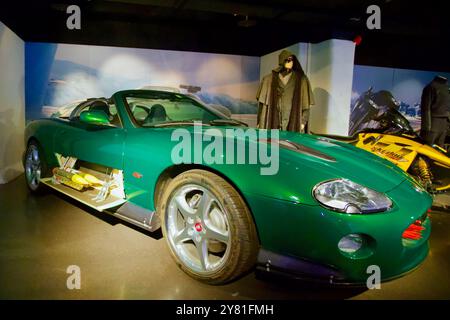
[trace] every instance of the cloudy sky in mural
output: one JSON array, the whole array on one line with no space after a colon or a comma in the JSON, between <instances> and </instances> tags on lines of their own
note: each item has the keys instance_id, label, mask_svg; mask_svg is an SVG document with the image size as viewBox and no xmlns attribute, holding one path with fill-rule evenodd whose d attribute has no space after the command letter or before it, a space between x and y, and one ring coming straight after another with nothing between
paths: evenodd
<instances>
[{"instance_id":1,"label":"cloudy sky in mural","mask_svg":"<svg viewBox=\"0 0 450 320\"><path fill-rule=\"evenodd\" d=\"M30 43L27 47L26 71L27 83L31 92L27 94L27 118L34 118L45 115L54 108L73 101L93 97L108 97L118 90L139 88L143 86L159 86L179 88L181 85L194 86L202 88L196 94L207 103L223 104L235 113L256 113L255 97L259 79L259 58L255 57L202 53L159 50L76 45Z\"/></svg>"},{"instance_id":2,"label":"cloudy sky in mural","mask_svg":"<svg viewBox=\"0 0 450 320\"><path fill-rule=\"evenodd\" d=\"M440 75L450 79L450 73L430 71L411 70L379 67L355 65L353 78L352 101L352 109L359 97L371 87L373 93L378 92L381 90L388 90L400 104L399 111L407 118L414 129L419 131L420 125L420 102L423 89L436 75Z\"/></svg>"},{"instance_id":3,"label":"cloudy sky in mural","mask_svg":"<svg viewBox=\"0 0 450 320\"><path fill-rule=\"evenodd\" d=\"M422 91L425 86L437 75L441 75L450 78L450 73L401 69L355 65L354 69L353 84L353 89L352 100L354 100L361 94L373 86L373 91L386 90L390 91L398 101L402 101L408 104L413 105L420 102Z\"/></svg>"}]
</instances>

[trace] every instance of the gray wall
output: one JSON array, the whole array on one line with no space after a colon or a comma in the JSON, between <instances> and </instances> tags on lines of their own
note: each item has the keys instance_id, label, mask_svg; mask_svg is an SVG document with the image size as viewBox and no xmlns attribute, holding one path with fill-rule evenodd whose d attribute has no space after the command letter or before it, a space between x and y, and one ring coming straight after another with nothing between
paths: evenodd
<instances>
[{"instance_id":1,"label":"gray wall","mask_svg":"<svg viewBox=\"0 0 450 320\"><path fill-rule=\"evenodd\" d=\"M23 138L25 123L24 100L24 42L7 27L0 21L0 108L0 185L13 179L23 172L21 162L21 158L24 147Z\"/></svg>"},{"instance_id":2,"label":"gray wall","mask_svg":"<svg viewBox=\"0 0 450 320\"><path fill-rule=\"evenodd\" d=\"M347 135L349 127L354 61L355 44L351 41L331 39L320 43L310 45L310 62L308 76L311 83L316 104L311 108L310 127L311 131L315 133L324 133L342 135Z\"/></svg>"}]
</instances>

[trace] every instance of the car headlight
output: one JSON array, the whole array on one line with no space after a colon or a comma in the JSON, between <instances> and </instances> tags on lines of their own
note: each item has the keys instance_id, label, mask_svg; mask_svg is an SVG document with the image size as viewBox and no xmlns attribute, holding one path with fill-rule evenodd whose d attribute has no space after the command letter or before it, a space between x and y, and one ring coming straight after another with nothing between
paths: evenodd
<instances>
[{"instance_id":1,"label":"car headlight","mask_svg":"<svg viewBox=\"0 0 450 320\"><path fill-rule=\"evenodd\" d=\"M358 184L346 179L338 179L334 180L323 182L316 185L313 190L313 194L317 201L326 207L336 211L353 214L360 213L373 213L386 211L392 207L392 201L386 196L384 194Z\"/></svg>"}]
</instances>

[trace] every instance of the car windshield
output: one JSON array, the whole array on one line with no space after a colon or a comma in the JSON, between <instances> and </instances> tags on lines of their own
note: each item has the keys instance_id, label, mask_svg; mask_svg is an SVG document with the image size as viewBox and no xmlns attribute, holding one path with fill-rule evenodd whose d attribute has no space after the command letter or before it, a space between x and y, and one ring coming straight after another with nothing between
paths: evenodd
<instances>
[{"instance_id":1,"label":"car windshield","mask_svg":"<svg viewBox=\"0 0 450 320\"><path fill-rule=\"evenodd\" d=\"M130 95L125 97L126 102L136 123L143 127L167 126L174 125L194 123L194 121L200 121L206 124L219 119L225 119L220 114L208 109L197 101L181 94L155 93L157 94L146 94Z\"/></svg>"}]
</instances>

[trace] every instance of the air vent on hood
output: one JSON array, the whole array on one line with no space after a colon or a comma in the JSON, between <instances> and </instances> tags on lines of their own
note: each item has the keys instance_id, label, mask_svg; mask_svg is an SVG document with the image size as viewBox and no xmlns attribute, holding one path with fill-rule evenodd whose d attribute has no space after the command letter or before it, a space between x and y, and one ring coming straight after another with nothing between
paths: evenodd
<instances>
[{"instance_id":1,"label":"air vent on hood","mask_svg":"<svg viewBox=\"0 0 450 320\"><path fill-rule=\"evenodd\" d=\"M298 143L287 140L277 140L268 138L270 139L260 140L262 142L273 143L277 143L277 141L281 148L282 147L293 151L311 156L317 158L328 161L336 162L336 159L326 154L309 147L307 147Z\"/></svg>"}]
</instances>

